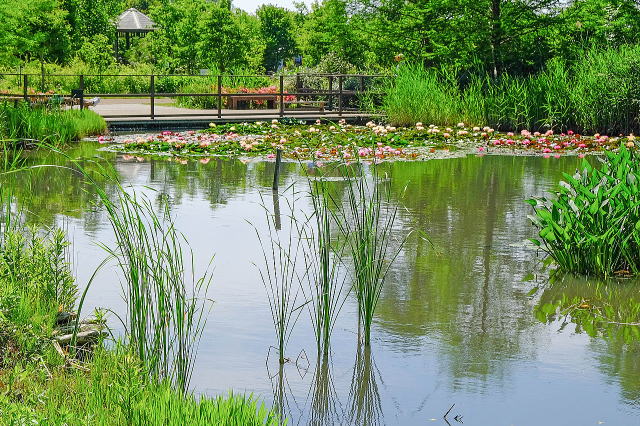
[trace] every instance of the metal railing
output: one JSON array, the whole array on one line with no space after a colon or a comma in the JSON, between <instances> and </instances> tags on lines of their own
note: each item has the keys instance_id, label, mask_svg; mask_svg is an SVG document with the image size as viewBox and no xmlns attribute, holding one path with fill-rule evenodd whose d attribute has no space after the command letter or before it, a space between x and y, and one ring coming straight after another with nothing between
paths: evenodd
<instances>
[{"instance_id":1,"label":"metal railing","mask_svg":"<svg viewBox=\"0 0 640 426\"><path fill-rule=\"evenodd\" d=\"M362 108L362 99L380 99L383 95L381 83L389 76L372 74L307 74L299 73L290 75L196 75L174 74L138 74L124 75L102 74L0 74L0 79L15 79L12 87L20 87L20 93L0 92L0 99L24 100L31 103L35 100L42 101L53 93L64 98L73 98L80 108L85 108L85 101L90 98L117 99L149 99L148 111L125 114L102 114L106 118L147 118L152 120L169 117L208 117L221 119L230 116L258 117L263 116L333 116L360 115L372 112ZM170 111L158 112L158 99L174 98L182 103L187 99L193 104L207 105L188 113L189 108L180 107ZM99 83L101 79L126 79L133 90L100 90L109 85ZM244 102L248 106L266 103L267 109L256 108L247 110L238 109ZM194 84L200 88L205 87L211 91L198 91L180 90ZM29 86L32 81L39 86L40 94ZM242 83L248 81L253 88L247 90ZM127 86L126 81L119 86ZM260 85L255 82L265 83Z\"/></svg>"}]
</instances>

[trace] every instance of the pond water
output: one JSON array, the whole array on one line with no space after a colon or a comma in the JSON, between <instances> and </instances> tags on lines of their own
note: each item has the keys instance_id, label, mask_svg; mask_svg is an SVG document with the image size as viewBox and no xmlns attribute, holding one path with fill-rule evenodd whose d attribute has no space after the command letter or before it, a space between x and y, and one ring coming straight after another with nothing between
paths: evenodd
<instances>
[{"instance_id":1,"label":"pond water","mask_svg":"<svg viewBox=\"0 0 640 426\"><path fill-rule=\"evenodd\" d=\"M306 313L301 316L290 342L288 356L294 360L306 352L309 361L288 362L280 372L275 357L266 356L275 339L267 298L256 267L262 253L250 222L264 229L264 215L260 202L270 203L273 163L219 159L181 164L160 159L136 159L110 153L97 153L93 144L82 144L69 151L70 155L88 158L97 154L114 164L123 182L148 193L150 187L169 195L176 223L193 249L198 270L202 271L214 254L214 280L209 295L215 301L201 342L192 383L195 392L213 395L235 392L250 392L270 406L279 401L292 424L331 424L444 425L443 415L454 404L447 421L456 425L455 415L467 425L640 425L640 345L633 341L589 336L574 325L563 326L560 321L540 322L533 313L542 296L529 291L545 282L540 255L525 242L536 233L527 218L531 208L522 200L550 189L565 171L573 171L581 160L574 157L553 158L493 156L385 164L402 207L397 232L410 229L425 231L434 247L422 238L411 238L393 266L376 311L370 352L357 347L356 301L350 295L340 315L332 340L332 353L328 363L315 362L315 342ZM83 287L106 253L95 242L112 243L110 224L78 177L61 169L39 169L30 176L17 177L15 194L31 222L64 226L72 242L73 262L79 285ZM113 270L102 270L87 297L90 307L104 306L123 312L120 282ZM283 166L282 185L303 179L299 165L290 163ZM48 154L37 161L64 164L64 160ZM566 292L580 292L580 286L567 285ZM552 290L563 295L562 283Z\"/></svg>"}]
</instances>

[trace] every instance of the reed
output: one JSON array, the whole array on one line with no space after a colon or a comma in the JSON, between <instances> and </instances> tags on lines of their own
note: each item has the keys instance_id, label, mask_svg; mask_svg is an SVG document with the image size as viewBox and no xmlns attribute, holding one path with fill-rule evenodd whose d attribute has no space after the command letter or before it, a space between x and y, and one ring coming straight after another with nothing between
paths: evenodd
<instances>
[{"instance_id":1,"label":"reed","mask_svg":"<svg viewBox=\"0 0 640 426\"><path fill-rule=\"evenodd\" d=\"M311 320L316 338L318 357L327 356L330 348L331 335L339 314L349 293L345 285L345 276L339 272L346 244L333 234L336 227L335 213L331 209L337 204L330 193L328 181L323 177L313 178L308 176L309 190L309 196L313 210L310 215L303 215L305 220L296 222L298 234L303 244L304 273L301 277L301 287L305 294L306 299L310 301L309 308Z\"/></svg>"},{"instance_id":2,"label":"reed","mask_svg":"<svg viewBox=\"0 0 640 426\"><path fill-rule=\"evenodd\" d=\"M550 196L534 198L526 201L533 206L534 214L528 217L539 230L539 238L531 241L543 249L557 264L564 271L581 274L607 276L618 274L640 274L640 159L635 151L629 151L623 145L617 153L608 152L600 167L594 167L586 160L574 175L564 174L564 180Z\"/></svg>"},{"instance_id":3,"label":"reed","mask_svg":"<svg viewBox=\"0 0 640 426\"><path fill-rule=\"evenodd\" d=\"M253 264L258 268L261 280L267 293L272 319L276 336L276 347L280 364L284 364L288 360L285 356L287 345L294 327L305 304L300 302L300 288L296 269L302 252L300 239L295 236L296 220L292 214L288 216L288 231L281 231L281 221L280 216L270 212L263 200L262 205L264 207L267 235L263 236L256 226L252 224L262 251L262 262L260 266ZM291 212L295 211L295 192L292 190L294 198L286 201Z\"/></svg>"},{"instance_id":4,"label":"reed","mask_svg":"<svg viewBox=\"0 0 640 426\"><path fill-rule=\"evenodd\" d=\"M387 88L383 107L392 123L403 125L419 123L451 126L459 122L481 126L487 125L502 130L538 130L553 129L559 131L572 130L581 133L598 133L611 134L640 132L640 105L636 101L640 96L640 88L636 83L640 75L640 46L622 46L618 48L584 51L584 60L571 64L555 59L550 60L540 72L526 76L516 76L504 73L496 79L481 71L461 75L454 70L426 68L420 64L406 64L398 68L395 78Z\"/></svg>"},{"instance_id":5,"label":"reed","mask_svg":"<svg viewBox=\"0 0 640 426\"><path fill-rule=\"evenodd\" d=\"M391 189L386 178L380 175L375 165L371 168L370 183L360 164L354 165L345 165L343 169L346 182L346 200L340 204L336 214L338 226L346 242L346 249L353 263L353 287L358 303L359 335L363 338L365 346L369 346L371 339L371 328L376 307L387 275L392 264L399 254L404 244L402 239L396 247L393 246L394 239L393 230L399 206L391 201Z\"/></svg>"}]
</instances>

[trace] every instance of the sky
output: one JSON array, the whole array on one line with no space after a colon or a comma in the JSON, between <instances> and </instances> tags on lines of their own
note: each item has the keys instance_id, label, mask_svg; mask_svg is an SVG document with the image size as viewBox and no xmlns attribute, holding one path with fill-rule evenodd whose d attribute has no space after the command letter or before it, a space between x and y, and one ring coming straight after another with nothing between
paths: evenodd
<instances>
[{"instance_id":1,"label":"sky","mask_svg":"<svg viewBox=\"0 0 640 426\"><path fill-rule=\"evenodd\" d=\"M233 6L244 10L248 12L252 13L263 4L270 4L278 6L287 8L291 10L295 10L294 4L292 3L302 1L308 5L312 4L312 0L236 0L232 0Z\"/></svg>"}]
</instances>

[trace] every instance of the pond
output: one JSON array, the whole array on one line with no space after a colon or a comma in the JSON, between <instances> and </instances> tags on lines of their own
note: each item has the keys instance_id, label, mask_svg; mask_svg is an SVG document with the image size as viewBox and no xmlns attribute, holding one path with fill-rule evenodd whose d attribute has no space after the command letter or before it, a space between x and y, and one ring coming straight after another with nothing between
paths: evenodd
<instances>
[{"instance_id":1,"label":"pond","mask_svg":"<svg viewBox=\"0 0 640 426\"><path fill-rule=\"evenodd\" d=\"M579 326L559 320L542 321L533 313L542 299L562 297L564 290L574 296L581 286L556 284L552 290L531 291L547 281L540 255L525 241L536 234L526 217L531 208L522 200L549 190L561 177L562 171L573 171L581 160L575 157L478 156L421 162L394 162L381 165L392 175L397 203L402 204L398 230L416 229L425 232L432 242L411 237L391 270L376 312L370 352L357 347L357 307L353 296L347 299L333 335L330 363L315 363L315 341L306 312L301 315L289 345L289 361L280 372L275 357L266 357L275 340L267 297L254 262L260 262L261 250L250 222L262 230L265 222L261 203L270 204L274 163L218 158L181 164L160 159L139 158L96 151L95 144L83 143L69 151L70 155L88 158L96 154L113 163L123 182L154 196L149 187L169 195L176 223L193 249L197 269L203 271L214 254L214 280L209 295L215 302L202 338L191 386L198 393L217 395L230 391L252 393L268 405L280 402L291 424L447 424L442 415L455 403L447 418L451 424L480 425L603 424L628 425L640 422L640 345L636 340L590 335ZM80 179L67 171L49 168L36 170L31 177L17 177L15 194L29 221L65 227L72 243L71 254L79 285L83 287L106 254L95 242L113 242L109 223ZM88 295L88 305L123 311L120 282L112 269L101 270ZM284 163L281 185L304 180L299 164ZM64 160L48 154L37 161L62 164ZM640 291L631 281L623 294ZM117 328L117 320L111 315L111 324Z\"/></svg>"}]
</instances>

